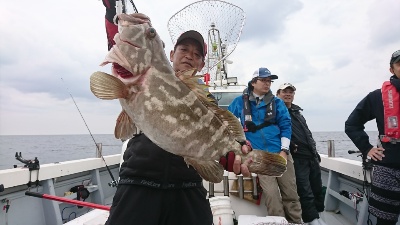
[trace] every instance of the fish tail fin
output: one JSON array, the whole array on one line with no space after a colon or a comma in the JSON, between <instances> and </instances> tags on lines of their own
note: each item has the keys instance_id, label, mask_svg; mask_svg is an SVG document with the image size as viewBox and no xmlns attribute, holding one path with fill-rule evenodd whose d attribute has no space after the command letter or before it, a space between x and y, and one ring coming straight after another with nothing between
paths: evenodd
<instances>
[{"instance_id":1,"label":"fish tail fin","mask_svg":"<svg viewBox=\"0 0 400 225\"><path fill-rule=\"evenodd\" d=\"M219 183L222 181L223 177L224 170L223 166L216 161L212 160L206 161L199 161L198 159L190 158L185 157L184 159L187 164L193 166L194 168L204 180L215 183Z\"/></svg>"},{"instance_id":2,"label":"fish tail fin","mask_svg":"<svg viewBox=\"0 0 400 225\"><path fill-rule=\"evenodd\" d=\"M242 158L244 160L249 157L252 157L252 163L249 164L249 171L253 173L271 176L280 177L286 171L287 167L287 162L285 158L276 153L271 153L266 151L258 150L254 150Z\"/></svg>"}]
</instances>

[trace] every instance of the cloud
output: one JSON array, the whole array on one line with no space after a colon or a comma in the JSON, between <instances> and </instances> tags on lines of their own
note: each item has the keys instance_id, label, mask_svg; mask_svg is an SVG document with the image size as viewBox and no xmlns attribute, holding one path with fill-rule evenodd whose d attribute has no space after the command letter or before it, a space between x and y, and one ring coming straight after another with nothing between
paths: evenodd
<instances>
[{"instance_id":1,"label":"cloud","mask_svg":"<svg viewBox=\"0 0 400 225\"><path fill-rule=\"evenodd\" d=\"M400 6L397 0L365 0L362 5L358 0L350 0L343 2L312 0L293 0L250 1L234 0L229 2L242 8L246 14L246 21L239 44L229 58L234 63L228 65L228 75L238 77L240 84L247 84L254 70L262 66L267 67L280 78L271 86L274 92L280 83L291 82L297 87L296 101L303 109L308 122L313 131L343 131L344 122L359 101L369 92L378 88L390 75L388 70L390 55L400 47L400 28L395 23ZM121 109L117 100L113 101L105 101L95 98L89 87L89 76L96 71L110 72L110 66L99 67L107 52L107 43L104 26L105 9L101 1L85 1L77 3L65 0L53 1L45 0L38 4L33 1L3 2L1 7L0 34L2 44L0 50L0 134L42 134L87 133L87 129L70 95L72 95L89 126L92 133L113 133L115 120ZM139 11L148 15L166 45L167 55L173 47L166 23L172 15L194 1L190 0L174 1L158 1L150 0L145 2L135 2ZM207 13L196 13L196 17L207 17ZM368 124L368 129L377 129L373 122ZM51 10L44 7L51 5Z\"/></svg>"},{"instance_id":2,"label":"cloud","mask_svg":"<svg viewBox=\"0 0 400 225\"><path fill-rule=\"evenodd\" d=\"M294 0L296 1L288 0L258 1L253 0L249 1L246 1L246 4L236 1L237 5L241 5L246 13L246 23L241 39L244 42L250 41L257 46L257 44L262 45L268 42L272 42L278 40L285 30L285 25L289 17L296 12L302 9L303 5L302 1Z\"/></svg>"},{"instance_id":3,"label":"cloud","mask_svg":"<svg viewBox=\"0 0 400 225\"><path fill-rule=\"evenodd\" d=\"M398 43L400 35L400 25L395 22L399 14L400 10L400 5L398 1L394 0L382 0L378 1L374 1L370 6L367 13L369 17L368 22L370 27L369 31L371 37L369 45L373 48L378 49L385 46ZM398 45L398 50L400 47Z\"/></svg>"}]
</instances>

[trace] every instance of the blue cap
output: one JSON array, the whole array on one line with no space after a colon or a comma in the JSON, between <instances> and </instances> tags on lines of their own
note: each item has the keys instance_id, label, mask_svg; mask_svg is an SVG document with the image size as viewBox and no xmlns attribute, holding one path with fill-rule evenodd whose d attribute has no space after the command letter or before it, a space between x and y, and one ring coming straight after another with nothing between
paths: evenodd
<instances>
[{"instance_id":1,"label":"blue cap","mask_svg":"<svg viewBox=\"0 0 400 225\"><path fill-rule=\"evenodd\" d=\"M257 78L255 77L262 78L266 78L268 77L272 79L278 79L278 76L276 75L272 75L270 71L266 68L264 67L262 67L260 68L253 73L253 77L251 78Z\"/></svg>"}]
</instances>

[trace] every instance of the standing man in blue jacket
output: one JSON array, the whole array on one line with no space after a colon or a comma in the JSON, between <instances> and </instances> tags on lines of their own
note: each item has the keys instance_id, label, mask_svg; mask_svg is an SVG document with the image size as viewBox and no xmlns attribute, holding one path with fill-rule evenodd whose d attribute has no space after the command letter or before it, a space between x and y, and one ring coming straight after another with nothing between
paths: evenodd
<instances>
[{"instance_id":1,"label":"standing man in blue jacket","mask_svg":"<svg viewBox=\"0 0 400 225\"><path fill-rule=\"evenodd\" d=\"M290 140L291 136L291 119L286 106L282 100L274 96L270 89L272 81L279 78L277 75L272 75L270 71L266 68L259 68L254 72L252 80L248 83L248 88L244 90L243 95L235 98L228 108L234 115L240 119L245 130L246 138L251 144L253 148L259 149L278 154L287 159L287 171L280 177L273 177L262 175L258 175L261 187L266 198L266 204L269 216L280 216L284 217L291 223L302 223L301 213L302 213L297 191L293 161L289 151Z\"/></svg>"}]
</instances>

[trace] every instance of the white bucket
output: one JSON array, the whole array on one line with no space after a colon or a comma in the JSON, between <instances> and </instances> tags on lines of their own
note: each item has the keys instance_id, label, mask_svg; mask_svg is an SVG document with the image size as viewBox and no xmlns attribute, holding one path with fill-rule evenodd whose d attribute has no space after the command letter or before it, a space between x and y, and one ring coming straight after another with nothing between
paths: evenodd
<instances>
[{"instance_id":1,"label":"white bucket","mask_svg":"<svg viewBox=\"0 0 400 225\"><path fill-rule=\"evenodd\" d=\"M219 197L215 197L209 198L210 206L212 207L217 206L221 206L223 205L231 207L231 202L229 197L227 196L217 196Z\"/></svg>"},{"instance_id":2,"label":"white bucket","mask_svg":"<svg viewBox=\"0 0 400 225\"><path fill-rule=\"evenodd\" d=\"M213 216L213 221L214 225L233 225L233 211L230 206L215 206L211 208Z\"/></svg>"},{"instance_id":3,"label":"white bucket","mask_svg":"<svg viewBox=\"0 0 400 225\"><path fill-rule=\"evenodd\" d=\"M217 197L213 197L209 199L210 204L212 213L213 215L213 221L214 225L233 225L233 215L234 213L231 207L231 202L229 197L227 196L219 196Z\"/></svg>"},{"instance_id":4,"label":"white bucket","mask_svg":"<svg viewBox=\"0 0 400 225\"><path fill-rule=\"evenodd\" d=\"M240 215L238 218L238 224L241 225L245 225L264 224L271 224L282 225L289 224L285 217L272 216L260 217L253 215Z\"/></svg>"}]
</instances>

